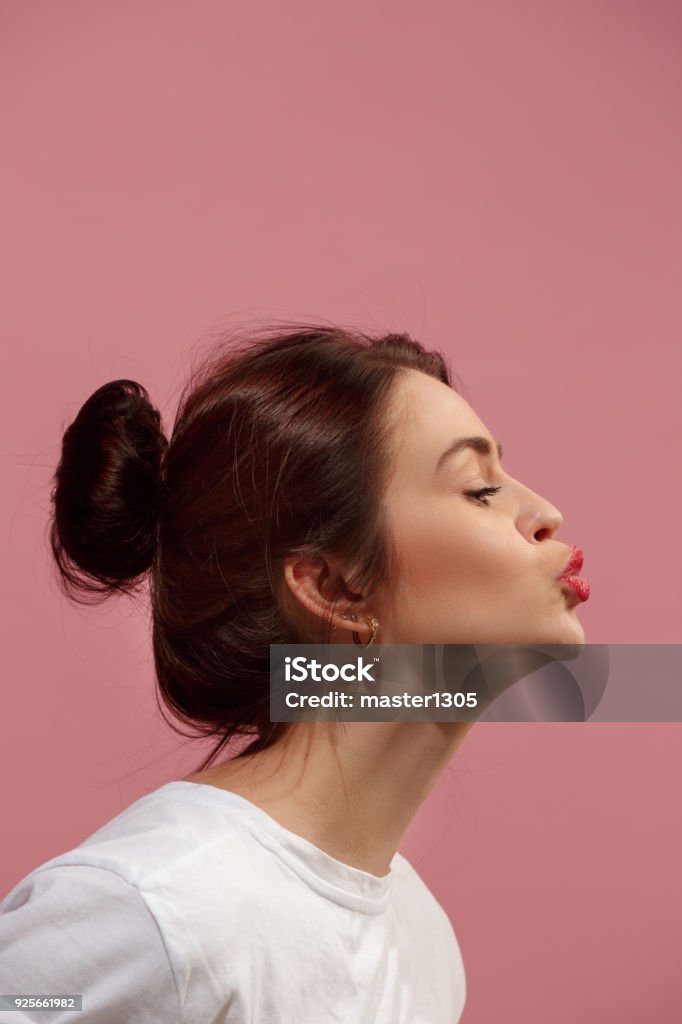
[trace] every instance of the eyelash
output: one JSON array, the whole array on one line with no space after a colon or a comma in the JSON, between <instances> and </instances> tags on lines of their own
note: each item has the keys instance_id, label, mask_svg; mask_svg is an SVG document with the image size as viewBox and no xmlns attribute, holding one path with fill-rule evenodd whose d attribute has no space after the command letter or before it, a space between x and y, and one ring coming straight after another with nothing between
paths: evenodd
<instances>
[{"instance_id":1,"label":"eyelash","mask_svg":"<svg viewBox=\"0 0 682 1024\"><path fill-rule=\"evenodd\" d=\"M501 486L496 486L494 487L487 487L479 489L475 491L468 491L464 493L468 496L471 497L482 504L487 506L490 503L482 496L495 494L501 490Z\"/></svg>"}]
</instances>

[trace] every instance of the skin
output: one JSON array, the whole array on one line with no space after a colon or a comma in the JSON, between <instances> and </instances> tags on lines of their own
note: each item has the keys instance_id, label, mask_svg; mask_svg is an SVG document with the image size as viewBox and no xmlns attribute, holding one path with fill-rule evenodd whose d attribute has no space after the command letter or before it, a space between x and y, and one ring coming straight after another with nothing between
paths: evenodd
<instances>
[{"instance_id":1,"label":"skin","mask_svg":"<svg viewBox=\"0 0 682 1024\"><path fill-rule=\"evenodd\" d=\"M375 643L583 644L585 635L576 613L578 598L556 581L571 554L571 545L555 539L564 517L551 503L505 472L497 455L496 440L467 402L443 383L411 369L398 377L387 412L394 442L384 500L386 522L399 559L398 579L364 598L342 589L342 568L329 560L288 559L284 575L290 592L314 634L334 612L332 642L352 644L353 629L366 641L372 616L380 621ZM314 723L292 729L274 748L226 762L190 776L186 780L224 787L252 801L287 829L302 836L339 861L381 877L385 874L406 830L473 723L397 722ZM465 448L434 473L438 457L458 437L480 435L491 440L494 455L489 457ZM498 484L502 489L481 503L464 492ZM341 616L348 611L358 615L357 623ZM330 581L337 583L332 599Z\"/></svg>"}]
</instances>

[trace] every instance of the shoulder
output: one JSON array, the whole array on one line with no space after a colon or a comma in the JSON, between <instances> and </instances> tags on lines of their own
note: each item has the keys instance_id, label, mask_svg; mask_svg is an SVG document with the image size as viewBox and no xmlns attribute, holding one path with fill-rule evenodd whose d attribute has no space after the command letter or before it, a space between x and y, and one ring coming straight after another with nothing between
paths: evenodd
<instances>
[{"instance_id":1,"label":"shoulder","mask_svg":"<svg viewBox=\"0 0 682 1024\"><path fill-rule=\"evenodd\" d=\"M237 860L240 853L247 863L251 862L249 833L220 808L179 797L172 784L167 784L139 798L75 846L43 863L31 873L59 867L89 867L103 869L117 875L142 895L154 891L161 880L177 874L186 886L210 884L212 879L211 866L219 863L224 872L230 861L225 858L226 851L233 852Z\"/></svg>"},{"instance_id":2,"label":"shoulder","mask_svg":"<svg viewBox=\"0 0 682 1024\"><path fill-rule=\"evenodd\" d=\"M94 900L99 889L103 895L108 885L126 894L128 907L136 903L154 919L161 930L172 932L173 942L179 942L192 921L202 921L207 910L211 915L222 906L238 913L240 901L251 902L262 889L261 882L277 869L272 856L237 816L226 812L222 806L179 796L171 784L142 796L74 847L41 864L22 880L0 904L1 913L8 901L51 888L66 901L71 884L82 886Z\"/></svg>"},{"instance_id":3,"label":"shoulder","mask_svg":"<svg viewBox=\"0 0 682 1024\"><path fill-rule=\"evenodd\" d=\"M273 857L245 831L233 826L228 815L191 801L175 800L163 787L134 802L75 847L43 863L18 882L0 903L0 991L87 993L89 1008L111 1007L108 1019L139 1024L174 1024L182 1019L182 1008L196 1019L213 1018L215 997L205 973L235 951L231 948L264 891L273 890L268 873L273 871Z\"/></svg>"},{"instance_id":4,"label":"shoulder","mask_svg":"<svg viewBox=\"0 0 682 1024\"><path fill-rule=\"evenodd\" d=\"M176 981L158 925L138 890L116 872L93 865L42 865L20 881L0 903L0 987L3 991L25 993L70 993L83 995L82 1021L98 1018L105 1009L120 1021L181 1021Z\"/></svg>"},{"instance_id":5,"label":"shoulder","mask_svg":"<svg viewBox=\"0 0 682 1024\"><path fill-rule=\"evenodd\" d=\"M104 888L107 877L127 895L126 905L136 904L151 917L166 940L171 959L187 960L190 948L208 941L206 921L220 922L211 932L216 948L223 948L226 935L234 935L236 923L243 923L258 910L272 904L272 893L280 894L284 905L296 900L304 884L262 843L239 806L227 800L217 800L200 786L190 791L170 783L141 797L86 838L79 845L48 860L35 869L0 904L1 914L7 901L21 898L19 893L43 890L46 883L37 877L50 871L50 878L62 880L55 888L66 902L71 879L79 879L78 884L95 899L97 887Z\"/></svg>"}]
</instances>

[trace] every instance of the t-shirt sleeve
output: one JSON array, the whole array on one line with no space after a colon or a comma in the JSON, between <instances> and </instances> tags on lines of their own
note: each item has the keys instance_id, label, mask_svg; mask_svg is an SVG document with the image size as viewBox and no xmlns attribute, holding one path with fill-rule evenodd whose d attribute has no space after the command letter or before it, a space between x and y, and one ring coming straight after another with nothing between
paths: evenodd
<instances>
[{"instance_id":1,"label":"t-shirt sleeve","mask_svg":"<svg viewBox=\"0 0 682 1024\"><path fill-rule=\"evenodd\" d=\"M142 1024L181 1024L182 1018L176 985L161 931L138 888L111 869L87 865L60 865L38 870L21 881L0 904L0 993L8 995L82 995L82 1012L65 1009L40 1009L0 1010L0 1024L20 1024L33 1021L48 1024Z\"/></svg>"}]
</instances>

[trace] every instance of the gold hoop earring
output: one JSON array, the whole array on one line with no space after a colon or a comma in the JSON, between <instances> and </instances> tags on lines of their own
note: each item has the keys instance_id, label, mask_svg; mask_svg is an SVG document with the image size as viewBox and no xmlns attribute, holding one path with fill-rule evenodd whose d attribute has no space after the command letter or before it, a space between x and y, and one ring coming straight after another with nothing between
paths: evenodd
<instances>
[{"instance_id":1,"label":"gold hoop earring","mask_svg":"<svg viewBox=\"0 0 682 1024\"><path fill-rule=\"evenodd\" d=\"M371 632L369 640L363 643L360 639L358 633L354 631L352 635L354 643L361 648L368 647L374 642L377 632L379 624L375 618L371 618L370 622L371 626Z\"/></svg>"}]
</instances>

